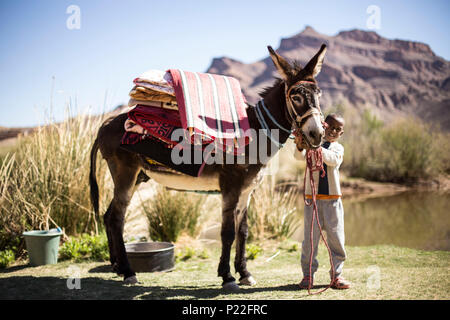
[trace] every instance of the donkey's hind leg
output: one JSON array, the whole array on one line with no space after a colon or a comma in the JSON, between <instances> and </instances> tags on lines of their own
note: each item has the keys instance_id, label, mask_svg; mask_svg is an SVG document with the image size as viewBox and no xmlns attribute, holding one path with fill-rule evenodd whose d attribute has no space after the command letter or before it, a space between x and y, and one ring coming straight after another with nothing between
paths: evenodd
<instances>
[{"instance_id":1,"label":"donkey's hind leg","mask_svg":"<svg viewBox=\"0 0 450 320\"><path fill-rule=\"evenodd\" d=\"M110 260L114 273L115 271L118 275L122 275L119 270L119 266L117 262L116 253L116 251L114 247L114 239L112 235L112 231L110 226L111 224L111 209L113 202L111 202L108 208L103 217L109 246ZM142 171L140 171L136 180L135 187L136 187L142 182L147 182L150 178Z\"/></svg>"},{"instance_id":2,"label":"donkey's hind leg","mask_svg":"<svg viewBox=\"0 0 450 320\"><path fill-rule=\"evenodd\" d=\"M110 262L115 272L118 272L117 267L117 260L115 252L115 250L113 247L113 240L111 232L110 224L111 208L112 204L111 202L108 208L103 217L104 225L105 225L106 233L108 241L108 245L110 257Z\"/></svg>"},{"instance_id":3,"label":"donkey's hind leg","mask_svg":"<svg viewBox=\"0 0 450 320\"><path fill-rule=\"evenodd\" d=\"M124 223L126 210L135 190L137 178L140 169L138 165L127 164L115 162L108 162L114 183L114 195L109 208L105 217L105 221L107 229L107 233L110 246L110 252L115 253L111 260L115 259L113 267L118 274L123 274L125 283L137 283L135 273L130 266L127 257L123 237Z\"/></svg>"}]
</instances>

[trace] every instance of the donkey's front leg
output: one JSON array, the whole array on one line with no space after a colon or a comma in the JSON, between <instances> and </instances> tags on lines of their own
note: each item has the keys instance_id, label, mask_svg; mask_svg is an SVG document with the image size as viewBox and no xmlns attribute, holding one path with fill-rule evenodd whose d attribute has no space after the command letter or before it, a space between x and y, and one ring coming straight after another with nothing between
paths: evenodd
<instances>
[{"instance_id":1,"label":"donkey's front leg","mask_svg":"<svg viewBox=\"0 0 450 320\"><path fill-rule=\"evenodd\" d=\"M235 237L235 226L234 215L237 203L237 197L232 197L225 195L223 196L222 211L222 225L221 229L222 251L219 265L218 270L218 276L222 277L223 281L222 283L222 287L227 290L234 290L239 289L238 285L236 284L235 279L231 274L230 269L230 257L231 247Z\"/></svg>"},{"instance_id":2,"label":"donkey's front leg","mask_svg":"<svg viewBox=\"0 0 450 320\"><path fill-rule=\"evenodd\" d=\"M249 285L251 286L256 284L255 280L251 274L247 269L246 258L246 242L248 235L247 212L247 207L244 207L244 209L237 209L235 222L236 226L236 254L234 263L236 272L240 273L239 285Z\"/></svg>"}]
</instances>

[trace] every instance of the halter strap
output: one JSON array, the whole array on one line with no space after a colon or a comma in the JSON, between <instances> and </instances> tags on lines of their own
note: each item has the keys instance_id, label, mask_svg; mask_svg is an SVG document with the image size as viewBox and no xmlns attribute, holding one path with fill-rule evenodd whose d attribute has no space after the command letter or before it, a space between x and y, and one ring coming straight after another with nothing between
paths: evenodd
<instances>
[{"instance_id":1,"label":"halter strap","mask_svg":"<svg viewBox=\"0 0 450 320\"><path fill-rule=\"evenodd\" d=\"M298 114L291 102L289 96L290 91L295 87L303 83L308 83L315 84L315 82L304 80L300 80L293 85L288 89L286 82L285 85L285 91L287 107L289 115L294 122L295 125L301 122L302 120L310 115L316 114L320 115L323 120L323 115L321 111L320 106L317 108L310 107L308 111L306 112L301 116Z\"/></svg>"},{"instance_id":2,"label":"halter strap","mask_svg":"<svg viewBox=\"0 0 450 320\"><path fill-rule=\"evenodd\" d=\"M285 145L281 143L280 142L275 140L272 136L270 132L270 129L267 124L261 111L258 106L262 100L256 104L255 109L256 112L255 112L257 119L261 126L265 135L280 149ZM275 121L274 123L278 125ZM271 114L269 113L268 113L269 115Z\"/></svg>"},{"instance_id":3,"label":"halter strap","mask_svg":"<svg viewBox=\"0 0 450 320\"><path fill-rule=\"evenodd\" d=\"M290 93L291 90L295 87L303 83L317 84L315 82L306 80L301 80L297 82L292 85L288 91L287 89L287 94Z\"/></svg>"},{"instance_id":4,"label":"halter strap","mask_svg":"<svg viewBox=\"0 0 450 320\"><path fill-rule=\"evenodd\" d=\"M285 128L277 122L265 105L264 101L262 98L257 104L257 106L260 105L262 106L265 112L269 117L272 122L279 128L285 132L289 134L293 133L292 132L292 130L289 130Z\"/></svg>"},{"instance_id":5,"label":"halter strap","mask_svg":"<svg viewBox=\"0 0 450 320\"><path fill-rule=\"evenodd\" d=\"M295 119L299 122L303 121L302 120L310 115L318 114L319 115L322 117L323 117L322 111L316 108L309 108L309 110L305 112L302 116L299 116L297 113L297 118Z\"/></svg>"}]
</instances>

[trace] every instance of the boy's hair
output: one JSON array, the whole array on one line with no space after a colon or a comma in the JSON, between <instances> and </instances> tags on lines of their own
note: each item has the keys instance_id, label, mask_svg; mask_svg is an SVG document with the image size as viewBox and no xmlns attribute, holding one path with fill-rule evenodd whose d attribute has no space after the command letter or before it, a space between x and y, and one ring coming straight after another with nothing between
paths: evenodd
<instances>
[{"instance_id":1,"label":"boy's hair","mask_svg":"<svg viewBox=\"0 0 450 320\"><path fill-rule=\"evenodd\" d=\"M345 122L344 118L340 115L335 113L332 113L328 115L327 116L325 119L326 124L327 123L332 119L338 122L343 124L344 126Z\"/></svg>"}]
</instances>

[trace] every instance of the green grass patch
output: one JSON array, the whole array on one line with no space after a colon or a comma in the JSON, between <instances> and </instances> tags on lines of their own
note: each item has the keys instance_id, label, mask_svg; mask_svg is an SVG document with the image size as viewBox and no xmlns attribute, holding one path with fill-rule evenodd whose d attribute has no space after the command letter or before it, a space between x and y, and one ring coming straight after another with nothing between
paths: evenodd
<instances>
[{"instance_id":1,"label":"green grass patch","mask_svg":"<svg viewBox=\"0 0 450 320\"><path fill-rule=\"evenodd\" d=\"M63 261L64 260L71 260L76 262L80 262L85 260L102 261L107 261L109 257L108 241L105 233L98 235L99 236L84 234L79 237L70 237L68 241L64 242L59 249L59 259Z\"/></svg>"},{"instance_id":2,"label":"green grass patch","mask_svg":"<svg viewBox=\"0 0 450 320\"><path fill-rule=\"evenodd\" d=\"M208 257L201 257L197 248L188 260L177 260L174 271L163 273L137 273L139 284L131 286L123 285L122 278L112 273L107 263L89 261L75 264L71 261L66 261L53 265L31 268L25 265L17 265L0 271L0 298L55 299L213 299L221 300L236 299L254 300L281 299L309 300L314 299L439 299L445 300L450 298L450 253L442 251L425 251L389 246L347 247L348 258L345 264L343 276L352 282L352 288L348 290L336 290L330 289L319 295L309 296L306 290L299 290L297 286L302 277L300 262L300 251L292 250L294 242L270 242L263 244L264 251L253 260L248 260L248 269L259 283L252 287L242 287L240 291L233 293L226 293L221 288L221 278L217 277L217 267L220 255L220 248L216 247L208 248ZM324 246L320 244L318 257L320 264L315 280L315 285L327 285L329 281L329 273L328 254ZM65 285L73 266L79 268L81 280L81 290L68 290ZM278 253L274 258L268 259Z\"/></svg>"}]
</instances>

